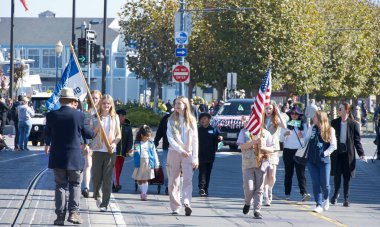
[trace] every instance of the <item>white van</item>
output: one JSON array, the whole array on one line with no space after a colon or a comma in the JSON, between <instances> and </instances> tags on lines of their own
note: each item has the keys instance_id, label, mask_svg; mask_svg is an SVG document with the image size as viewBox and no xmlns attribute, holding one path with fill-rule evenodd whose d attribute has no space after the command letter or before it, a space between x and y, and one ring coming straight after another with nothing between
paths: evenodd
<instances>
[{"instance_id":1,"label":"white van","mask_svg":"<svg viewBox=\"0 0 380 227\"><path fill-rule=\"evenodd\" d=\"M46 117L47 110L45 104L47 100L51 97L52 93L42 92L41 93L33 94L31 97L31 104L33 107L35 111L35 115L34 116L31 120L32 124L32 127L29 138L29 141L32 141L32 146L37 146L38 142L40 143L40 146L44 146L44 129L46 122Z\"/></svg>"}]
</instances>

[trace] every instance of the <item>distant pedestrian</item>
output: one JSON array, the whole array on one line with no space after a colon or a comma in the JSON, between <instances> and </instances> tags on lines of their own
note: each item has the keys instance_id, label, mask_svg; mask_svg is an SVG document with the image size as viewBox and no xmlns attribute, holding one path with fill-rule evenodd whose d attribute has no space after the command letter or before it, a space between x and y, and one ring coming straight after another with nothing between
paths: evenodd
<instances>
[{"instance_id":1,"label":"distant pedestrian","mask_svg":"<svg viewBox=\"0 0 380 227\"><path fill-rule=\"evenodd\" d=\"M152 133L152 131L150 127L146 125L142 125L139 129L136 135L135 141L133 149L134 153L134 166L135 168L132 177L137 181L140 192L140 198L143 202L147 200L147 193L149 185L147 181L155 178L154 168L155 169L159 168L160 163L157 154L153 141L150 140Z\"/></svg>"},{"instance_id":2,"label":"distant pedestrian","mask_svg":"<svg viewBox=\"0 0 380 227\"><path fill-rule=\"evenodd\" d=\"M208 102L202 99L202 103L199 105L198 110L199 113L208 113L209 111L207 103Z\"/></svg>"},{"instance_id":3,"label":"distant pedestrian","mask_svg":"<svg viewBox=\"0 0 380 227\"><path fill-rule=\"evenodd\" d=\"M92 163L93 157L92 159L93 152L90 147L91 140L88 140L84 139L84 144L83 153L85 160L85 164L83 176L83 182L84 188L83 186L82 194L85 198L89 198L89 194L91 175L92 167ZM100 107L99 102L102 97L102 93L98 90L92 90L90 93L94 103L94 107L88 97L87 102L84 109L85 117L85 125L90 126L92 121L92 119L96 118L96 111L98 111Z\"/></svg>"},{"instance_id":4,"label":"distant pedestrian","mask_svg":"<svg viewBox=\"0 0 380 227\"><path fill-rule=\"evenodd\" d=\"M167 158L168 154L169 144L167 136L167 126L168 120L171 115L172 111L168 112L170 113L164 115L161 119L158 127L156 133L154 140L154 145L155 143L156 149L159 145L159 142L162 138L162 151L161 166L163 167L163 171L166 175L167 176L164 180L165 190L165 194L167 195L169 194L168 187L168 182L167 165L166 167L167 162ZM175 104L175 99L174 102Z\"/></svg>"},{"instance_id":5,"label":"distant pedestrian","mask_svg":"<svg viewBox=\"0 0 380 227\"><path fill-rule=\"evenodd\" d=\"M0 93L0 134L3 134L4 133L4 129L7 117L7 113L9 109L8 105L6 104L1 95Z\"/></svg>"},{"instance_id":6,"label":"distant pedestrian","mask_svg":"<svg viewBox=\"0 0 380 227\"><path fill-rule=\"evenodd\" d=\"M309 106L308 104L305 110L305 116L307 119L307 126L310 127L313 116L314 118L315 113L318 109L318 108L315 103L315 99L310 99Z\"/></svg>"},{"instance_id":7,"label":"distant pedestrian","mask_svg":"<svg viewBox=\"0 0 380 227\"><path fill-rule=\"evenodd\" d=\"M329 203L330 183L329 185L331 165L330 155L337 147L337 145L334 128L330 126L328 118L327 113L323 111L317 111L313 118L313 122L314 126L309 129L305 141L308 142L307 152L307 165L311 178L313 186L313 191L316 207L312 210L317 213L320 213L329 209Z\"/></svg>"},{"instance_id":8,"label":"distant pedestrian","mask_svg":"<svg viewBox=\"0 0 380 227\"><path fill-rule=\"evenodd\" d=\"M172 211L172 214L179 214L182 204L184 204L186 216L190 216L192 212L191 204L192 192L192 182L193 172L198 166L198 136L196 120L195 119L191 112L189 100L183 96L178 96L175 102L175 111L168 120L167 131L167 135L169 143L169 151L167 161L167 168L169 180L169 187L170 207ZM183 184L181 192L180 191L180 175L182 172ZM182 195L182 200L180 199L180 195Z\"/></svg>"},{"instance_id":9,"label":"distant pedestrian","mask_svg":"<svg viewBox=\"0 0 380 227\"><path fill-rule=\"evenodd\" d=\"M95 200L102 213L107 211L110 200L112 188L112 175L116 158L116 150L117 145L121 139L120 123L119 118L116 114L113 98L106 93L99 102L100 107L98 113L101 123L95 118L94 126L96 135L91 144L91 150L93 151L92 162L93 160L92 172L93 194ZM101 131L103 128L105 133L106 139L101 132ZM106 144L107 140L110 146L109 148ZM102 191L102 194L99 192Z\"/></svg>"},{"instance_id":10,"label":"distant pedestrian","mask_svg":"<svg viewBox=\"0 0 380 227\"><path fill-rule=\"evenodd\" d=\"M356 160L355 149L361 160L366 160L365 154L362 146L361 141L359 125L353 120L349 116L351 105L345 102L339 105L339 118L332 120L331 125L335 130L336 134L337 145L337 149L332 153L331 158L331 175L334 176L334 182L335 190L332 198L331 199L331 204L336 204L339 196L341 181L343 175L343 181L344 201L343 206L348 207L349 205L349 186L351 177L355 176Z\"/></svg>"},{"instance_id":11,"label":"distant pedestrian","mask_svg":"<svg viewBox=\"0 0 380 227\"><path fill-rule=\"evenodd\" d=\"M167 110L166 112L171 112L172 108L173 108L171 102L171 101L172 100L168 99L167 103L165 103Z\"/></svg>"},{"instance_id":12,"label":"distant pedestrian","mask_svg":"<svg viewBox=\"0 0 380 227\"><path fill-rule=\"evenodd\" d=\"M196 120L197 122L199 114L198 109L198 107L194 104L194 100L192 99L190 99L190 102L191 112Z\"/></svg>"},{"instance_id":13,"label":"distant pedestrian","mask_svg":"<svg viewBox=\"0 0 380 227\"><path fill-rule=\"evenodd\" d=\"M270 132L263 128L262 136L261 138L253 139L253 136L245 128L247 123L244 117L242 117L242 121L245 127L241 129L236 143L240 146L242 153L242 172L243 178L244 200L243 214L248 214L253 200L254 210L254 219L262 219L261 209L262 205L263 196L264 188L264 179L266 174L266 170L268 166L262 165L263 158L274 151L273 146L273 140Z\"/></svg>"},{"instance_id":14,"label":"distant pedestrian","mask_svg":"<svg viewBox=\"0 0 380 227\"><path fill-rule=\"evenodd\" d=\"M201 126L198 129L199 152L198 154L199 166L198 185L199 191L199 195L202 197L208 196L210 192L208 192L211 173L212 172L213 164L215 160L215 153L218 149L218 143L224 138L218 134L220 133L210 125L211 115L208 113L201 113L199 117L199 121Z\"/></svg>"},{"instance_id":15,"label":"distant pedestrian","mask_svg":"<svg viewBox=\"0 0 380 227\"><path fill-rule=\"evenodd\" d=\"M118 116L120 121L121 133L121 140L117 145L116 151L115 172L115 176L113 186L113 192L117 192L121 190L122 186L120 184L120 177L123 167L125 158L128 154L132 152L133 140L133 134L132 129L130 125L130 121L126 118L126 112L124 109L120 109L115 112Z\"/></svg>"},{"instance_id":16,"label":"distant pedestrian","mask_svg":"<svg viewBox=\"0 0 380 227\"><path fill-rule=\"evenodd\" d=\"M10 112L11 112L11 118L14 123L15 133L14 144L14 148L15 150L19 150L18 143L19 138L18 121L18 117L17 108L20 104L21 106L22 98L23 98L22 95L18 95L17 100L18 101L14 102Z\"/></svg>"},{"instance_id":17,"label":"distant pedestrian","mask_svg":"<svg viewBox=\"0 0 380 227\"><path fill-rule=\"evenodd\" d=\"M17 150L24 150L29 151L27 144L29 140L29 137L32 126L31 118L34 116L35 112L33 108L33 106L28 106L29 102L28 98L24 96L22 99L21 103L22 104L17 107L18 125L19 133L19 138L18 145L19 149Z\"/></svg>"},{"instance_id":18,"label":"distant pedestrian","mask_svg":"<svg viewBox=\"0 0 380 227\"><path fill-rule=\"evenodd\" d=\"M75 96L72 88L62 88L61 95L59 101L62 107L58 110L49 112L46 116L46 124L45 128L46 142L45 151L49 156L49 163L48 168L53 169L56 186L55 189L55 212L58 218L54 221L54 225L64 225L66 211L69 211L68 221L75 224L81 224L83 221L79 214L80 188L82 176L82 172L84 167L84 161L81 152L80 138L93 138L94 132L84 124L85 115L81 112L74 109L73 107L78 100ZM66 195L68 190L69 196Z\"/></svg>"},{"instance_id":19,"label":"distant pedestrian","mask_svg":"<svg viewBox=\"0 0 380 227\"><path fill-rule=\"evenodd\" d=\"M301 119L303 114L299 107L295 106L288 111L287 114L290 119L287 123L287 129L281 129L280 139L284 144L283 154L283 158L285 173L284 185L285 187L285 199L290 200L292 188L292 182L294 171L295 169L300 192L302 197L301 201L306 201L310 199L310 195L307 191L306 182L305 170L305 166L297 163L294 161L294 157L298 149L305 145L304 141L307 131L307 127L306 123L303 123Z\"/></svg>"}]
</instances>

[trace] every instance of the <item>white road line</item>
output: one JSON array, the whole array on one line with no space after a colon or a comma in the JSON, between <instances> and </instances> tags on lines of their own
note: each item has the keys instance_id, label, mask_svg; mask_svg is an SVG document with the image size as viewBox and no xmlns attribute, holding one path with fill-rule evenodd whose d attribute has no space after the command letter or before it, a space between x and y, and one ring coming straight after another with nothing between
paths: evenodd
<instances>
[{"instance_id":1,"label":"white road line","mask_svg":"<svg viewBox=\"0 0 380 227\"><path fill-rule=\"evenodd\" d=\"M127 226L125 222L120 209L116 202L115 197L111 193L110 206L111 210L114 217L115 222L117 226Z\"/></svg>"},{"instance_id":2,"label":"white road line","mask_svg":"<svg viewBox=\"0 0 380 227\"><path fill-rule=\"evenodd\" d=\"M43 155L45 155L45 153L39 153L41 154L36 154L28 155L16 158L4 160L0 161L0 163L2 163L12 161L26 158L34 156Z\"/></svg>"}]
</instances>

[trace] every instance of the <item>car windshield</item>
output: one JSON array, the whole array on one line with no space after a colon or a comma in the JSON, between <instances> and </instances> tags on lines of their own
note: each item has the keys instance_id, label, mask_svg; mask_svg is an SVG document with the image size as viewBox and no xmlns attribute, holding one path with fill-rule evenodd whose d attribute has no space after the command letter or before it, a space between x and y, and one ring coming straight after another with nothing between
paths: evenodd
<instances>
[{"instance_id":1,"label":"car windshield","mask_svg":"<svg viewBox=\"0 0 380 227\"><path fill-rule=\"evenodd\" d=\"M220 109L218 112L218 115L250 115L251 111L251 107L252 103L248 102L226 102Z\"/></svg>"},{"instance_id":2,"label":"car windshield","mask_svg":"<svg viewBox=\"0 0 380 227\"><path fill-rule=\"evenodd\" d=\"M31 100L34 110L36 114L45 114L47 112L47 108L46 108L45 104L48 99L46 98L32 98Z\"/></svg>"}]
</instances>

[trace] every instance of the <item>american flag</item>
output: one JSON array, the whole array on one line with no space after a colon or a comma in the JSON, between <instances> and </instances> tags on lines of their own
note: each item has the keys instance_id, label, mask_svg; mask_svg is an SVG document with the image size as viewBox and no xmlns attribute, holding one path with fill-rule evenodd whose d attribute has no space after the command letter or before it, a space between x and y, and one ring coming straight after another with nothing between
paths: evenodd
<instances>
[{"instance_id":1,"label":"american flag","mask_svg":"<svg viewBox=\"0 0 380 227\"><path fill-rule=\"evenodd\" d=\"M266 105L268 105L270 101L271 89L271 67L269 67L263 80L263 82L260 88L252 107L252 112L250 115L246 128L248 131L254 135L256 135L260 132L261 128L261 124L263 116L263 111Z\"/></svg>"},{"instance_id":2,"label":"american flag","mask_svg":"<svg viewBox=\"0 0 380 227\"><path fill-rule=\"evenodd\" d=\"M28 12L28 6L27 8L26 0L20 0L20 1L24 7L26 12L27 10Z\"/></svg>"}]
</instances>

